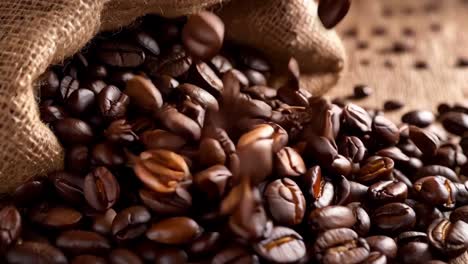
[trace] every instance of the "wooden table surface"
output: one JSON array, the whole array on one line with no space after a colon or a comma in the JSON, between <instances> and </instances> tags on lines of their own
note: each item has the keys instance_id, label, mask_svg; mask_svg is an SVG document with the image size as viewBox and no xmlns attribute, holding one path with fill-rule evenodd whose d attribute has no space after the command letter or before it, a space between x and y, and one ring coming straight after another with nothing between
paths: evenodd
<instances>
[{"instance_id":1,"label":"wooden table surface","mask_svg":"<svg viewBox=\"0 0 468 264\"><path fill-rule=\"evenodd\" d=\"M403 111L421 108L435 110L440 102L468 104L468 24L468 0L352 0L352 9L343 22L338 26L338 30L345 44L349 58L348 69L339 83L328 95L332 97L350 95L355 84L368 84L374 88L374 94L358 103L363 106L382 108L384 101L388 99L397 99L405 103L405 107L399 111L387 114L396 122ZM468 253L451 260L450 264L468 264ZM395 43L400 43L410 48L410 51L399 53L394 51ZM461 58L466 58L466 67L457 67L457 61ZM416 63L427 63L427 69L419 69L415 67Z\"/></svg>"},{"instance_id":2,"label":"wooden table surface","mask_svg":"<svg viewBox=\"0 0 468 264\"><path fill-rule=\"evenodd\" d=\"M468 67L456 67L458 58L468 58L468 6L468 0L353 0L351 11L342 23L337 28L345 44L349 57L348 68L341 81L328 95L333 96L341 96L350 94L355 84L367 84L373 87L375 92L372 96L364 100L359 101L360 105L382 108L383 102L387 99L399 99L407 105L400 111L406 111L417 108L422 108L435 110L439 102L462 103L467 103L468 87ZM407 52L398 53L393 50L396 42L408 46L411 50ZM419 61L427 64L428 69L417 69L414 65ZM399 112L389 114L394 119L398 119Z\"/></svg>"}]
</instances>

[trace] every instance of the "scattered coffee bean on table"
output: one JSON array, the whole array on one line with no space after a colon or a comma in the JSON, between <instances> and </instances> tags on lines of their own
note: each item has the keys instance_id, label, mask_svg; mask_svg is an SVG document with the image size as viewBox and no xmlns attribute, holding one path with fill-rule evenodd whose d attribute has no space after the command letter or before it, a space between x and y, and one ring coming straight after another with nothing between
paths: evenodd
<instances>
[{"instance_id":1,"label":"scattered coffee bean on table","mask_svg":"<svg viewBox=\"0 0 468 264\"><path fill-rule=\"evenodd\" d=\"M298 64L292 57L288 65L288 81L276 90L267 85L275 73L265 57L258 52L230 43L224 46L224 25L214 14L205 12L180 19L167 19L151 16L144 17L139 27L97 37L81 52L61 65L51 66L40 81L41 98L40 109L43 121L49 125L65 148L65 169L43 177L35 177L17 188L13 195L3 199L0 211L0 258L3 263L335 263L446 263L468 249L468 126L467 109L461 105L441 107L438 119L431 111L415 110L402 115L402 124L394 124L379 111L368 110L344 100L329 101L311 94L301 84ZM338 23L350 1L321 1L319 11L327 26ZM402 103L388 100L383 108L388 111L402 108ZM357 98L372 94L366 85L354 90ZM444 135L430 127L439 121L450 136ZM326 13L321 9L330 4L333 12Z\"/></svg>"}]
</instances>

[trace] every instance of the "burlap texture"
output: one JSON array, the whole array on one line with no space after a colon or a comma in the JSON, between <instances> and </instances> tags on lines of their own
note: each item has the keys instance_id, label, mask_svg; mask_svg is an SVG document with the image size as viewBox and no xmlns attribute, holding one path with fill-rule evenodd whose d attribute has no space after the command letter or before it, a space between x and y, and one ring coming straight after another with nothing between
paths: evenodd
<instances>
[{"instance_id":1,"label":"burlap texture","mask_svg":"<svg viewBox=\"0 0 468 264\"><path fill-rule=\"evenodd\" d=\"M225 19L228 37L234 41L254 46L276 59L276 63L284 62L292 55L297 58L305 75L306 85L315 91L324 91L336 82L344 64L344 52L340 41L334 32L325 30L316 15L317 3L312 0L230 0L192 0L1 0L0 6L0 193L10 192L19 184L33 176L45 174L63 167L63 150L50 129L40 121L34 82L47 68L50 64L58 62L78 51L82 47L100 30L109 30L127 25L138 17L148 13L154 13L166 16L176 16L195 12L201 9L212 7Z\"/></svg>"}]
</instances>

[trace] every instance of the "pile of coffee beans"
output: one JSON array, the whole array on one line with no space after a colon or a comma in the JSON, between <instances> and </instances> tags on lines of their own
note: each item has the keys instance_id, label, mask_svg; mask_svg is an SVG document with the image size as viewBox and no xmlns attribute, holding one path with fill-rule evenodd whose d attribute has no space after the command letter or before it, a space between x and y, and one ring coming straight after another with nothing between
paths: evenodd
<instances>
[{"instance_id":1,"label":"pile of coffee beans","mask_svg":"<svg viewBox=\"0 0 468 264\"><path fill-rule=\"evenodd\" d=\"M404 115L399 125L386 118L381 111L366 110L355 104L338 105L311 94L300 84L298 63L291 58L284 83L277 89L266 86L274 75L272 67L260 53L237 45L224 43L224 26L218 17L208 12L173 20L150 16L124 31L100 34L81 52L61 65L52 66L40 83L40 109L43 121L51 127L66 150L65 169L25 183L3 201L0 213L0 253L3 263L288 263L445 263L468 249L468 107L445 105L438 114L417 110ZM371 92L364 86L356 90L358 97L370 96ZM445 130L435 127L438 119Z\"/></svg>"}]
</instances>

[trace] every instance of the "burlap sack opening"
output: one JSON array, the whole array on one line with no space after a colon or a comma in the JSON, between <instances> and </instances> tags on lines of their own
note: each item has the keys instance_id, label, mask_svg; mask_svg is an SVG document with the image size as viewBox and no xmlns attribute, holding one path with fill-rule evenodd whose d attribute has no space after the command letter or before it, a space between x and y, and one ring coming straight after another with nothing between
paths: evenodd
<instances>
[{"instance_id":1,"label":"burlap sack opening","mask_svg":"<svg viewBox=\"0 0 468 264\"><path fill-rule=\"evenodd\" d=\"M40 121L38 107L35 96L34 82L52 63L56 63L75 53L89 41L98 31L115 29L127 25L138 17L148 13L160 14L166 16L178 16L214 6L226 22L228 38L260 49L273 58L278 65L285 62L291 55L298 58L304 74L304 85L317 93L325 91L337 81L344 64L344 50L339 39L334 31L325 30L316 15L317 4L312 0L273 0L265 1L237 0L54 0L1 0L0 6L0 193L10 192L19 184L36 175L43 175L51 171L60 169L63 165L63 150L56 138L48 127Z\"/></svg>"}]
</instances>

